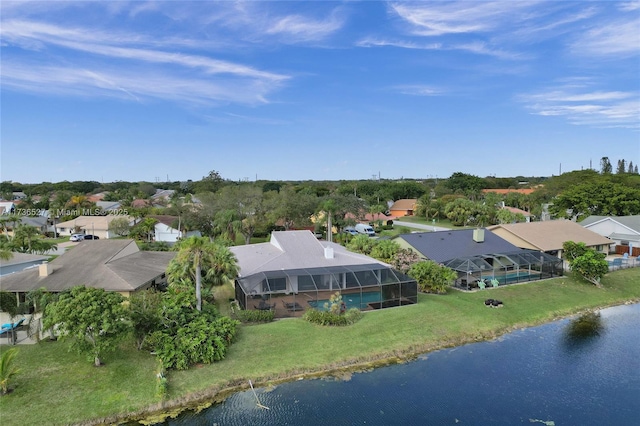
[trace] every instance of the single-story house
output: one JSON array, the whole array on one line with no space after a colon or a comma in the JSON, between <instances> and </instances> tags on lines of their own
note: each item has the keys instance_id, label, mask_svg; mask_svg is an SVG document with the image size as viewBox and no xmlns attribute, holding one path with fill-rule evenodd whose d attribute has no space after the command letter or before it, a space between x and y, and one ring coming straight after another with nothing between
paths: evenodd
<instances>
[{"instance_id":1,"label":"single-story house","mask_svg":"<svg viewBox=\"0 0 640 426\"><path fill-rule=\"evenodd\" d=\"M389 210L390 216L398 217L407 216L412 216L414 213L415 208L416 210L417 199L401 199L396 201L390 206Z\"/></svg>"},{"instance_id":2,"label":"single-story house","mask_svg":"<svg viewBox=\"0 0 640 426\"><path fill-rule=\"evenodd\" d=\"M620 216L600 216L592 215L579 222L583 227L600 235L611 239L615 244L612 250L619 254L628 253L632 256L640 256L640 215Z\"/></svg>"},{"instance_id":3,"label":"single-story house","mask_svg":"<svg viewBox=\"0 0 640 426\"><path fill-rule=\"evenodd\" d=\"M156 193L151 196L152 199L157 200L169 201L172 196L173 198L175 191L176 190L164 189L156 189Z\"/></svg>"},{"instance_id":4,"label":"single-story house","mask_svg":"<svg viewBox=\"0 0 640 426\"><path fill-rule=\"evenodd\" d=\"M12 196L13 200L23 200L27 198L27 194L21 191L14 191L13 193L12 191Z\"/></svg>"},{"instance_id":5,"label":"single-story house","mask_svg":"<svg viewBox=\"0 0 640 426\"><path fill-rule=\"evenodd\" d=\"M134 224L134 218L122 215L109 214L105 216L80 216L71 220L55 224L57 234L61 236L71 235L75 233L79 233L96 235L101 239L105 239L114 238L118 236L113 232L109 230L109 226L110 222L117 218L126 218L132 227Z\"/></svg>"},{"instance_id":6,"label":"single-story house","mask_svg":"<svg viewBox=\"0 0 640 426\"><path fill-rule=\"evenodd\" d=\"M177 252L154 252L140 251L134 240L127 239L109 240L81 241L77 246L61 255L49 263L41 263L38 268L29 269L2 277L2 291L17 293L22 302L26 294L31 291L43 287L52 292L61 292L79 285L118 292L127 297L134 292L154 287L163 287L166 283L165 269Z\"/></svg>"},{"instance_id":7,"label":"single-story house","mask_svg":"<svg viewBox=\"0 0 640 426\"><path fill-rule=\"evenodd\" d=\"M355 307L362 310L368 310L417 303L417 281L393 269L388 265L370 257L348 251L338 244L319 240L308 230L294 231L273 231L269 242L229 248L237 258L240 272L235 282L235 298L243 309L274 309L276 317L300 316L307 307L324 308L333 293L340 292L347 308Z\"/></svg>"},{"instance_id":8,"label":"single-story house","mask_svg":"<svg viewBox=\"0 0 640 426\"><path fill-rule=\"evenodd\" d=\"M514 214L520 214L524 216L525 220L525 222L530 222L532 214L524 210L518 208L507 206L502 206L501 208L509 211Z\"/></svg>"},{"instance_id":9,"label":"single-story house","mask_svg":"<svg viewBox=\"0 0 640 426\"><path fill-rule=\"evenodd\" d=\"M178 216L164 215L149 215L148 217L156 219L158 222L155 226L155 232L154 241L161 242L174 243L183 237L182 232L177 229L179 221ZM184 238L187 238L191 236L201 236L200 231L189 231L184 233Z\"/></svg>"},{"instance_id":10,"label":"single-story house","mask_svg":"<svg viewBox=\"0 0 640 426\"><path fill-rule=\"evenodd\" d=\"M98 209L107 212L114 212L119 210L122 209L121 204L119 201L103 201L99 200L101 201L96 201L96 205Z\"/></svg>"},{"instance_id":11,"label":"single-story house","mask_svg":"<svg viewBox=\"0 0 640 426\"><path fill-rule=\"evenodd\" d=\"M7 215L15 213L16 208L16 204L14 202L10 201L0 201L0 215Z\"/></svg>"},{"instance_id":12,"label":"single-story house","mask_svg":"<svg viewBox=\"0 0 640 426\"><path fill-rule=\"evenodd\" d=\"M20 216L21 223L25 225L30 226L37 228L40 232L44 233L50 231L49 219L45 216L37 216L33 217L27 216Z\"/></svg>"},{"instance_id":13,"label":"single-story house","mask_svg":"<svg viewBox=\"0 0 640 426\"><path fill-rule=\"evenodd\" d=\"M0 276L6 275L21 271L41 264L48 259L48 256L13 252L11 258L7 260L0 259ZM4 280L0 286L4 291Z\"/></svg>"},{"instance_id":14,"label":"single-story house","mask_svg":"<svg viewBox=\"0 0 640 426\"><path fill-rule=\"evenodd\" d=\"M572 241L576 243L582 242L587 246L605 254L609 252L609 248L614 241L585 228L577 223L566 219L537 222L492 225L486 228L519 248L538 250L562 258L563 244L568 241Z\"/></svg>"},{"instance_id":15,"label":"single-story house","mask_svg":"<svg viewBox=\"0 0 640 426\"><path fill-rule=\"evenodd\" d=\"M476 286L478 280L496 280L494 285L500 285L537 280L562 275L562 261L557 258L534 249L524 250L486 229L464 229L458 230L413 233L400 235L393 240L403 248L415 251L422 260L431 260L452 269L458 273L458 278L455 283L456 286L469 289Z\"/></svg>"}]
</instances>

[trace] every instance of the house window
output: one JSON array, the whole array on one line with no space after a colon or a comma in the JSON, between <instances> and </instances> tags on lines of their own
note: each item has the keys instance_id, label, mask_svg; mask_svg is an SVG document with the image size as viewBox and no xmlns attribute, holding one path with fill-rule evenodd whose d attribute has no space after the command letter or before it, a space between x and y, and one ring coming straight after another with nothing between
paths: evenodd
<instances>
[{"instance_id":1,"label":"house window","mask_svg":"<svg viewBox=\"0 0 640 426\"><path fill-rule=\"evenodd\" d=\"M620 244L624 246L629 246L629 241L623 240L622 239Z\"/></svg>"},{"instance_id":2,"label":"house window","mask_svg":"<svg viewBox=\"0 0 640 426\"><path fill-rule=\"evenodd\" d=\"M263 292L278 292L276 291L284 292L286 289L286 278L285 277L281 278L270 278L267 280L263 280Z\"/></svg>"},{"instance_id":3,"label":"house window","mask_svg":"<svg viewBox=\"0 0 640 426\"><path fill-rule=\"evenodd\" d=\"M303 291L316 290L316 286L314 282L314 277L318 283L322 281L322 277L320 276L300 275L302 276L298 276L298 290Z\"/></svg>"}]
</instances>

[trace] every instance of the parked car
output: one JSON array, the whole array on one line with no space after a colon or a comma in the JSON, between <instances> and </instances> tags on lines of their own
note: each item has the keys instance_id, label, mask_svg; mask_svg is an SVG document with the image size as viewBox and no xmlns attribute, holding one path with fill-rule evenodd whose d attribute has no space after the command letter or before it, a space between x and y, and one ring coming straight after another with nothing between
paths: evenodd
<instances>
[{"instance_id":1,"label":"parked car","mask_svg":"<svg viewBox=\"0 0 640 426\"><path fill-rule=\"evenodd\" d=\"M83 240L85 236L83 235L85 234L72 234L70 238L70 241L73 242L78 242Z\"/></svg>"},{"instance_id":2,"label":"parked car","mask_svg":"<svg viewBox=\"0 0 640 426\"><path fill-rule=\"evenodd\" d=\"M346 233L352 235L358 235L358 231L353 227L346 227L343 229L343 233Z\"/></svg>"},{"instance_id":3,"label":"parked car","mask_svg":"<svg viewBox=\"0 0 640 426\"><path fill-rule=\"evenodd\" d=\"M376 235L374 230L370 225L364 224L358 224L354 227L358 233L367 235L371 237L373 237Z\"/></svg>"},{"instance_id":4,"label":"parked car","mask_svg":"<svg viewBox=\"0 0 640 426\"><path fill-rule=\"evenodd\" d=\"M90 240L90 239L94 240L98 240L99 238L99 237L94 235L88 234L89 235L85 235L84 238L86 240Z\"/></svg>"}]
</instances>

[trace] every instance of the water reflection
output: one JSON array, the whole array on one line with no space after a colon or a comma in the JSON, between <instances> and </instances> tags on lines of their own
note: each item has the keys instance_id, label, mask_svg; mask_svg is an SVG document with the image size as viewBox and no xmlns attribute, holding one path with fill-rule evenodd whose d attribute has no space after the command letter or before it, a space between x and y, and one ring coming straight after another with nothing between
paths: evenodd
<instances>
[{"instance_id":1,"label":"water reflection","mask_svg":"<svg viewBox=\"0 0 640 426\"><path fill-rule=\"evenodd\" d=\"M590 311L570 321L565 330L565 342L568 347L573 348L587 344L593 341L599 337L606 331L602 321L601 315L599 311Z\"/></svg>"},{"instance_id":2,"label":"water reflection","mask_svg":"<svg viewBox=\"0 0 640 426\"><path fill-rule=\"evenodd\" d=\"M256 389L261 404L268 406L270 410L258 408L252 391L235 394L223 403L195 415L185 415L165 421L165 425L177 426L212 425L236 426L257 425L303 425L307 426L342 425L396 425L400 426L452 424L483 425L546 424L591 426L640 424L640 326L640 303L588 313L580 317L513 332L494 342L482 342L430 353L414 362L381 368L367 373L353 374L350 380L303 380L280 385L271 391Z\"/></svg>"}]
</instances>

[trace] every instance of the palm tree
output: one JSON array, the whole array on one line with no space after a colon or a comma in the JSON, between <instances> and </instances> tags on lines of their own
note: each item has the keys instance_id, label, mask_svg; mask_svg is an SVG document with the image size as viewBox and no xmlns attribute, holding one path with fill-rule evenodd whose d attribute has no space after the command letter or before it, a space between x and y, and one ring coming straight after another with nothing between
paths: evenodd
<instances>
[{"instance_id":1,"label":"palm tree","mask_svg":"<svg viewBox=\"0 0 640 426\"><path fill-rule=\"evenodd\" d=\"M237 261L227 247L212 242L206 237L193 236L179 242L175 247L178 251L177 256L171 261L167 270L167 276L170 284L184 284L187 279L195 280L196 299L197 303L196 308L200 311L202 307L202 294L203 268L208 282L214 285L219 285L237 276L238 272Z\"/></svg>"},{"instance_id":2,"label":"palm tree","mask_svg":"<svg viewBox=\"0 0 640 426\"><path fill-rule=\"evenodd\" d=\"M19 370L13 363L18 351L15 347L10 349L5 351L0 355L0 391L3 395L8 393L8 388L9 382L13 376L17 374Z\"/></svg>"}]
</instances>

